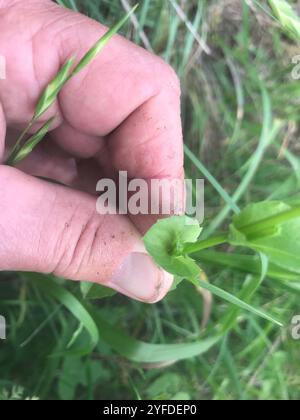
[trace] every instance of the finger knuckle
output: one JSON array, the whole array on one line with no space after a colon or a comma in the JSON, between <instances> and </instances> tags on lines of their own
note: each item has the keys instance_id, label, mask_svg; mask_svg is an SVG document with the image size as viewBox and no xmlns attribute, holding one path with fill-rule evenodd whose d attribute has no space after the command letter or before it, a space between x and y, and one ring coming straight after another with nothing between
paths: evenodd
<instances>
[{"instance_id":1,"label":"finger knuckle","mask_svg":"<svg viewBox=\"0 0 300 420\"><path fill-rule=\"evenodd\" d=\"M160 68L159 70L160 76L159 78L162 83L162 87L165 88L169 88L173 89L180 97L181 91L181 84L180 79L175 70L171 65L162 60L160 60Z\"/></svg>"}]
</instances>

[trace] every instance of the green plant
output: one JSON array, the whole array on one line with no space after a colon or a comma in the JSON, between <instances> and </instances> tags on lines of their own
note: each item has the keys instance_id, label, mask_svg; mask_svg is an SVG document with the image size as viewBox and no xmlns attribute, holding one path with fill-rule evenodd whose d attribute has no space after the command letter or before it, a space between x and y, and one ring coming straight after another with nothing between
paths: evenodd
<instances>
[{"instance_id":1,"label":"green plant","mask_svg":"<svg viewBox=\"0 0 300 420\"><path fill-rule=\"evenodd\" d=\"M87 284L78 285L48 276L28 273L0 273L0 313L6 315L9 322L8 340L0 348L1 386L8 390L15 384L21 384L25 390L23 396L36 395L42 399L212 399L216 400L245 399L299 399L299 343L291 340L288 330L291 317L299 312L300 275L284 269L246 248L244 253L225 244L217 251L209 249L198 251L189 256L202 267L201 278L212 285L230 291L230 295L265 311L284 322L285 328L279 329L277 325L216 297L209 311L209 297L204 298L192 283L185 281L162 302L154 306L144 305L118 295L107 298L113 292ZM202 242L231 224L231 214L253 202L281 200L286 203L300 188L300 166L298 141L300 81L291 80L289 58L295 54L295 42L282 37L273 19L266 22L267 1L192 0L188 2L152 0L144 0L136 15L139 26L135 32L131 27L122 33L144 46L140 33L146 35L153 49L176 68L182 78L183 102L183 119L186 148L185 168L188 178L205 177L208 183L205 192L206 216L201 237ZM108 25L120 19L124 12L121 3L107 0L58 0L62 5L81 11ZM95 329L77 309L78 302L89 313L99 332L99 344L93 348L91 338ZM214 52L207 57L198 42L199 36ZM182 7L187 19L183 21L172 4ZM218 28L225 20L227 25L225 38ZM212 37L211 25L213 18L217 23ZM208 322L202 323L208 305ZM238 22L237 29L230 22ZM57 285L55 292L50 288Z\"/></svg>"},{"instance_id":2,"label":"green plant","mask_svg":"<svg viewBox=\"0 0 300 420\"><path fill-rule=\"evenodd\" d=\"M201 251L218 245L227 244L234 246L244 247L258 252L261 256L262 265L261 274L263 278L268 274L268 264L273 263L273 269L280 268L282 277L300 274L300 235L300 207L277 201L268 201L250 205L234 217L227 233L216 236L203 240L198 240L201 230L196 220L183 216L176 216L157 222L146 235L144 239L145 245L148 251L159 265L169 272L177 276L177 284L185 278L196 286L200 286L214 294L242 308L250 311L282 326L281 322L260 310L252 307L241 300L214 286L202 281L200 277L201 269L190 256L198 252L198 260L201 265Z\"/></svg>"},{"instance_id":3,"label":"green plant","mask_svg":"<svg viewBox=\"0 0 300 420\"><path fill-rule=\"evenodd\" d=\"M26 139L26 137L33 126L57 100L59 94L68 81L75 76L81 71L97 56L110 40L126 22L135 11L139 5L137 4L116 24L102 36L88 52L84 56L74 68L75 58L70 58L63 66L58 73L45 89L42 93L37 103L33 117L27 126L20 135L10 153L10 154L5 163L12 166L19 162L28 156L33 150L43 139L50 129L55 117L49 118L43 126L33 135Z\"/></svg>"},{"instance_id":4,"label":"green plant","mask_svg":"<svg viewBox=\"0 0 300 420\"><path fill-rule=\"evenodd\" d=\"M199 280L200 268L190 256L205 249L226 243L235 246L243 246L261 253L261 261L266 264L270 262L288 271L300 273L300 261L298 255L298 249L294 247L295 238L289 232L297 232L299 225L300 207L293 208L282 202L267 202L248 206L243 212L235 216L228 233L212 237L205 240L197 241L202 230L196 221L185 217L175 217L158 222L148 233L145 238L145 244L147 249L157 263L165 269L176 276L176 285L185 277L196 286L200 286L230 302L260 315L281 325L280 322L220 289ZM14 165L27 157L42 140L50 129L55 117L51 117L36 133L24 141L29 131L32 127L56 101L60 92L69 80L86 67L100 52L113 36L124 24L135 11L138 4L133 9L107 32L84 56L76 66L74 57L69 59L45 89L38 100L33 117L19 137L8 158L6 164ZM300 31L299 20L289 4L283 0L268 0L271 6L284 28L299 37ZM113 295L111 290L98 286L82 283L81 289L84 298L95 299ZM193 156L187 147L186 152L193 160ZM97 343L97 337L95 332L92 336ZM232 207L239 210L233 201ZM268 273L266 268L264 276Z\"/></svg>"},{"instance_id":5,"label":"green plant","mask_svg":"<svg viewBox=\"0 0 300 420\"><path fill-rule=\"evenodd\" d=\"M298 16L293 9L292 5L285 0L269 0L269 3L276 17L279 21L283 28L290 37L295 40L300 40L300 20Z\"/></svg>"},{"instance_id":6,"label":"green plant","mask_svg":"<svg viewBox=\"0 0 300 420\"><path fill-rule=\"evenodd\" d=\"M0 401L8 401L27 400L38 400L38 398L34 397L25 397L24 393L24 389L21 387L14 386L10 389L9 390L5 388L3 389L0 388Z\"/></svg>"}]
</instances>

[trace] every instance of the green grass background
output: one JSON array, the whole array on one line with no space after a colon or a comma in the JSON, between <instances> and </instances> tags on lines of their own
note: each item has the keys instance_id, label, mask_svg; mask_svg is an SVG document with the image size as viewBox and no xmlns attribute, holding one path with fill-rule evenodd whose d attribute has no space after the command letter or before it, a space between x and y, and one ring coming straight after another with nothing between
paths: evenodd
<instances>
[{"instance_id":1,"label":"green grass background","mask_svg":"<svg viewBox=\"0 0 300 420\"><path fill-rule=\"evenodd\" d=\"M218 298L214 299L207 324L203 325L203 314L208 311L210 296L204 296L191 285L183 284L162 302L154 306L138 303L118 295L90 302L84 301L78 284L57 282L58 292L50 291L49 280L39 275L4 273L0 275L0 313L8 319L8 339L0 342L0 399L18 399L29 398L52 399L277 399L291 400L300 398L300 368L299 357L300 343L291 339L289 328L292 317L300 312L299 299L300 283L294 282L293 288L285 282L266 278L252 297L245 295L245 300L279 318L286 326L282 329L249 313L237 311ZM265 1L221 0L142 0L137 15L138 30L131 22L122 33L137 43L152 49L175 67L182 81L182 112L187 155L186 164L187 177L200 178L206 170L212 174L212 183L206 180L206 205L205 233L211 235L230 220L231 207L215 188L218 183L241 207L253 201L290 198L299 192L300 180L299 111L300 83L291 77L293 57L300 54L300 46L282 32ZM59 0L61 4L83 12L109 26L123 16L127 1L89 0ZM239 297L242 287L256 281L255 276L210 262L203 264L208 281ZM219 334L219 341L207 351L196 357L186 359L190 342L201 342ZM132 343L128 336L159 345L152 353L139 342ZM95 347L91 348L91 338L97 339L93 322L97 322L100 337ZM91 317L79 318L84 304ZM166 345L182 343L175 351ZM116 327L126 332L127 336L121 336ZM300 2L291 2L300 11ZM63 294L67 289L73 296ZM174 363L174 356L182 360Z\"/></svg>"}]
</instances>

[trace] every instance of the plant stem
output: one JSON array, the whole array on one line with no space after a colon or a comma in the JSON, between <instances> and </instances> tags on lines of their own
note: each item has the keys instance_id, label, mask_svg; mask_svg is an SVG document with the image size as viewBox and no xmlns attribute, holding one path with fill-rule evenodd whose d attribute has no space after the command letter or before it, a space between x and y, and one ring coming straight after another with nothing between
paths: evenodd
<instances>
[{"instance_id":1,"label":"plant stem","mask_svg":"<svg viewBox=\"0 0 300 420\"><path fill-rule=\"evenodd\" d=\"M300 208L299 206L286 211L262 220L258 222L243 226L239 228L244 234L248 235L252 235L260 232L265 229L271 228L289 221L300 217Z\"/></svg>"},{"instance_id":2,"label":"plant stem","mask_svg":"<svg viewBox=\"0 0 300 420\"><path fill-rule=\"evenodd\" d=\"M183 253L188 254L189 254L209 248L219 245L227 243L228 239L228 235L227 234L223 234L218 236L217 236L207 239L208 240L199 241L195 243L187 244L184 246Z\"/></svg>"},{"instance_id":3,"label":"plant stem","mask_svg":"<svg viewBox=\"0 0 300 420\"><path fill-rule=\"evenodd\" d=\"M18 138L10 154L5 163L7 165L11 166L13 165L15 156L16 156L20 149L24 138L35 122L34 118L33 118L22 132Z\"/></svg>"},{"instance_id":4,"label":"plant stem","mask_svg":"<svg viewBox=\"0 0 300 420\"><path fill-rule=\"evenodd\" d=\"M258 222L243 226L238 229L246 235L251 235L259 233L263 230L274 227L275 226L300 217L300 206L296 207L268 218L262 220ZM197 243L186 244L183 250L183 253L188 254L194 253L199 251L223 244L228 242L228 234L223 234L218 236L213 237L206 240L195 242Z\"/></svg>"}]
</instances>

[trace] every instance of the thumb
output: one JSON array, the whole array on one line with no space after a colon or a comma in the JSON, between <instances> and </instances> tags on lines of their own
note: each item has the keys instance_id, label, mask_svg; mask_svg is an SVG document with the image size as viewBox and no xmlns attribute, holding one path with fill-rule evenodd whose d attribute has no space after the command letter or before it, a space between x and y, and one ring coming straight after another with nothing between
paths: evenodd
<instances>
[{"instance_id":1,"label":"thumb","mask_svg":"<svg viewBox=\"0 0 300 420\"><path fill-rule=\"evenodd\" d=\"M153 303L164 297L172 284L172 276L157 267L145 250L138 232L128 218L117 215L99 215L96 211L96 199L88 195L39 180L25 174L13 168L0 165L0 192L1 200L0 223L0 270L19 271L32 271L44 273L53 273L58 276L75 280L83 280L102 284L137 300ZM4 127L2 114L0 145L3 146Z\"/></svg>"}]
</instances>

